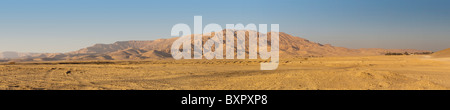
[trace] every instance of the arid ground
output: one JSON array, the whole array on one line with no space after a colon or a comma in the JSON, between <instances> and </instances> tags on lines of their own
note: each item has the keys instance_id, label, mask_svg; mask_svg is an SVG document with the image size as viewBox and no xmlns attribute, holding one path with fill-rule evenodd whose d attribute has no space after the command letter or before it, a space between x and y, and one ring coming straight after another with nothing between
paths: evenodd
<instances>
[{"instance_id":1,"label":"arid ground","mask_svg":"<svg viewBox=\"0 0 450 110\"><path fill-rule=\"evenodd\" d=\"M358 57L326 57L281 59L280 64L277 70L269 71L263 71L259 70L261 60L156 60L134 61L67 61L2 63L0 66L0 89L5 90L82 90L172 90L291 90L369 90L388 89L401 90L446 89L450 88L450 58L434 58L424 55L411 55L409 56L380 56Z\"/></svg>"}]
</instances>

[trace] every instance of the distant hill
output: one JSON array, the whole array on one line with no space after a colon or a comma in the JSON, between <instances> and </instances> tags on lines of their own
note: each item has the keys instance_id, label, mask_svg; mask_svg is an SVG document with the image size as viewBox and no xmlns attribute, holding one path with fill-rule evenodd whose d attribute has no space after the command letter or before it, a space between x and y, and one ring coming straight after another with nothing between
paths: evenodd
<instances>
[{"instance_id":1,"label":"distant hill","mask_svg":"<svg viewBox=\"0 0 450 110\"><path fill-rule=\"evenodd\" d=\"M167 39L161 39L146 41L119 41L112 44L98 44L75 51L66 53L34 54L20 57L19 61L41 61L64 60L131 60L154 59L160 59L171 58L170 49L172 44L178 37ZM354 49L350 49L342 47L336 47L329 44L325 45L307 40L303 38L297 37L281 32L279 33L280 41L280 58L299 57L324 56L364 56L383 55L389 52L394 53L402 53L406 52L410 53L421 52L431 52L426 50L404 49L384 49L378 48ZM247 58L248 56L248 33L246 33L246 46ZM223 30L224 34L227 31L232 31L236 40L237 30ZM203 36L203 42L205 42L213 36ZM5 54L11 58L18 58L11 54ZM273 33L265 33L270 36ZM270 37L268 37L268 42L270 42ZM261 32L256 34L262 34ZM224 48L226 47L224 42Z\"/></svg>"},{"instance_id":2,"label":"distant hill","mask_svg":"<svg viewBox=\"0 0 450 110\"><path fill-rule=\"evenodd\" d=\"M449 57L450 59L450 48L445 49L434 53L430 56L437 58Z\"/></svg>"},{"instance_id":3,"label":"distant hill","mask_svg":"<svg viewBox=\"0 0 450 110\"><path fill-rule=\"evenodd\" d=\"M35 55L39 53L25 53L10 51L3 51L5 52L0 52L0 59L14 59L18 58L33 57L31 56Z\"/></svg>"}]
</instances>

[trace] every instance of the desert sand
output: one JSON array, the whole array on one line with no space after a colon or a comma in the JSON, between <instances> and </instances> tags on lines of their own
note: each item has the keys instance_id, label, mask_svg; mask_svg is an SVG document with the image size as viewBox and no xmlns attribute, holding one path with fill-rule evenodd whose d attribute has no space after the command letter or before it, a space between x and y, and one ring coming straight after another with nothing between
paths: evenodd
<instances>
[{"instance_id":1,"label":"desert sand","mask_svg":"<svg viewBox=\"0 0 450 110\"><path fill-rule=\"evenodd\" d=\"M263 71L259 70L261 60L170 60L172 59L158 60L120 61L63 61L2 63L0 66L0 89L5 90L117 90L417 90L444 89L448 90L450 87L450 62L449 58L435 58L431 56L423 55L403 55L401 56L385 56L331 57L301 57L285 59L281 59L280 64L277 70L267 71Z\"/></svg>"},{"instance_id":2,"label":"desert sand","mask_svg":"<svg viewBox=\"0 0 450 110\"><path fill-rule=\"evenodd\" d=\"M432 54L432 57L437 58L443 58L450 57L450 48L449 48L442 50Z\"/></svg>"}]
</instances>

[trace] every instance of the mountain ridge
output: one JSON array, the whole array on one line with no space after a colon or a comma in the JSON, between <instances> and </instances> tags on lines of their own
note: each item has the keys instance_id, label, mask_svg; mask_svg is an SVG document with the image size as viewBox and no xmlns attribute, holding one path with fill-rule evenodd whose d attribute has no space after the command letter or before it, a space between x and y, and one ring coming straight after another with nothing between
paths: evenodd
<instances>
[{"instance_id":1,"label":"mountain ridge","mask_svg":"<svg viewBox=\"0 0 450 110\"><path fill-rule=\"evenodd\" d=\"M27 55L15 60L16 61L45 61L68 60L133 60L156 59L161 59L172 58L170 52L172 43L180 37L175 37L173 38L142 41L133 40L127 41L120 41L110 44L98 44L67 53L51 53ZM421 52L431 52L426 50L406 49L393 49L371 48L351 49L343 47L338 47L327 44L324 45L319 43L313 42L306 39L290 35L283 32L279 32L280 58L299 57L328 56L366 56L383 55L389 52L398 53L402 53L406 52L410 53ZM234 30L226 29L221 32L225 35L228 31L234 33L235 43L237 38L237 33L244 30ZM203 39L202 40L203 44L209 39L214 32L202 35ZM245 32L246 46L246 55L248 55L248 40L250 31ZM267 32L269 48L270 46L270 35L274 32ZM190 34L191 37L200 35L198 34ZM226 47L226 43L224 42L224 48ZM257 35L262 33L256 32ZM224 41L226 37L224 36ZM191 39L192 43L193 39ZM236 47L234 51L236 51Z\"/></svg>"}]
</instances>

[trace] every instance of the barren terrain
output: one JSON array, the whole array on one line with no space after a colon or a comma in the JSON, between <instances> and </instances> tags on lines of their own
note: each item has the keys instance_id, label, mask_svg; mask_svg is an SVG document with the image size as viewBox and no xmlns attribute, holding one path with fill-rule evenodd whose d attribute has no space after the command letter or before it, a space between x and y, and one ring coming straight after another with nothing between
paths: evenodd
<instances>
[{"instance_id":1,"label":"barren terrain","mask_svg":"<svg viewBox=\"0 0 450 110\"><path fill-rule=\"evenodd\" d=\"M32 62L2 63L0 66L0 89L5 90L70 90L74 89L79 90L142 90L321 90L350 89L354 90L401 89L411 89L415 90L432 89L450 89L450 59L446 58L433 58L429 56L419 55L412 55L410 56L379 56L357 57L302 57L286 59L281 59L280 64L277 70L269 71L263 71L259 70L261 60L172 60L168 59L164 60L115 61L72 61Z\"/></svg>"}]
</instances>

